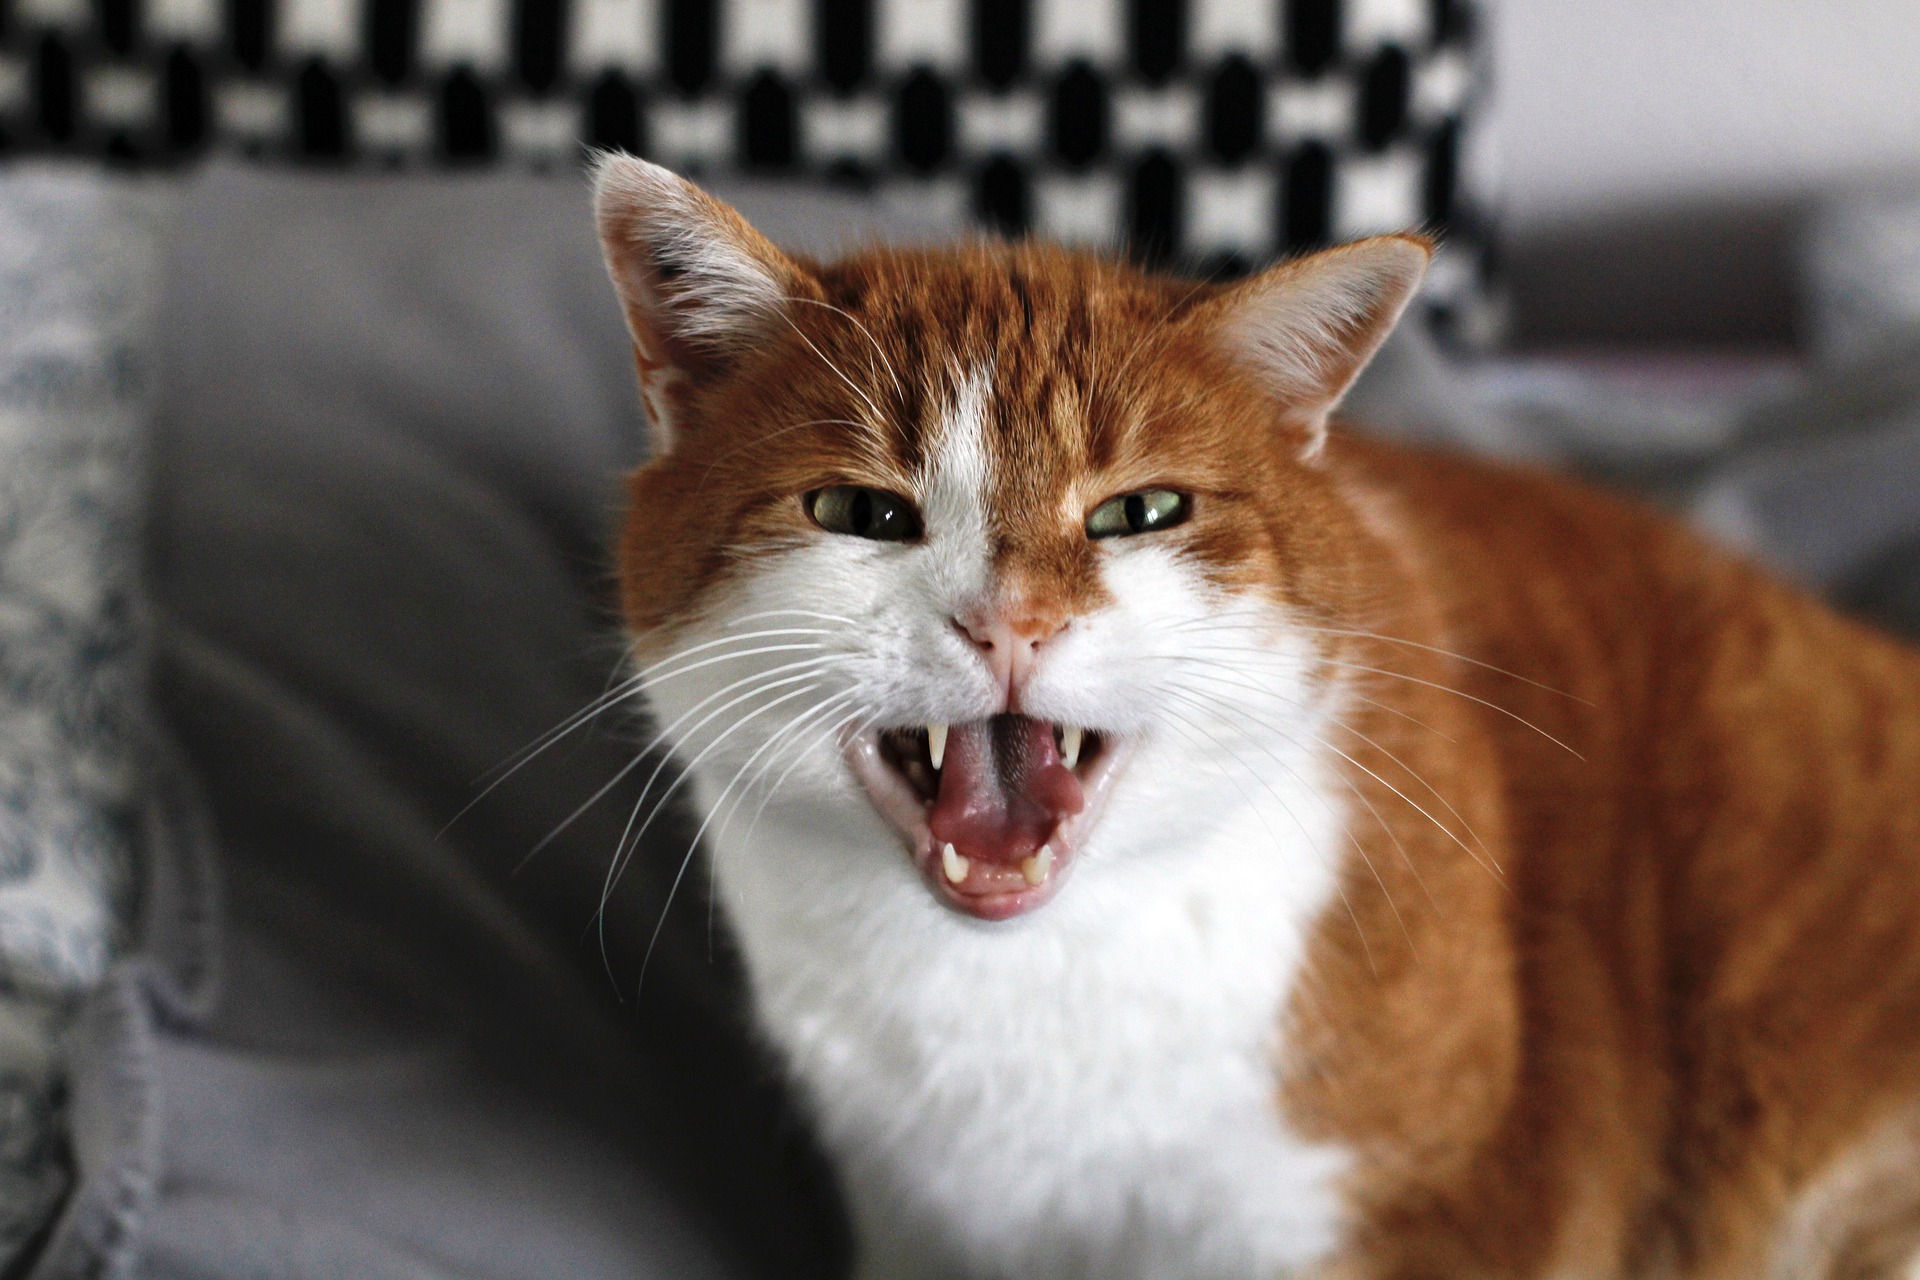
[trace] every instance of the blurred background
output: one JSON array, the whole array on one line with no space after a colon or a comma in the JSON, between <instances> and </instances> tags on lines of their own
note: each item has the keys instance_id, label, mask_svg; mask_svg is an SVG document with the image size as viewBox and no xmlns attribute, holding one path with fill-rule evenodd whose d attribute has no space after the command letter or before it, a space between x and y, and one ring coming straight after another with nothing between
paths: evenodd
<instances>
[{"instance_id":1,"label":"blurred background","mask_svg":"<svg viewBox=\"0 0 1920 1280\"><path fill-rule=\"evenodd\" d=\"M1920 43L1920 12L1898 0L1844 0L1826 5L1790 0L1686 0L1682 3L1506 0L1493 12L1493 57L1500 85L1488 108L1488 129L1497 139L1508 190L1504 211L1520 226L1694 200L1814 194L1842 182L1912 171L1920 150L1920 90L1906 70Z\"/></svg>"},{"instance_id":2,"label":"blurred background","mask_svg":"<svg viewBox=\"0 0 1920 1280\"><path fill-rule=\"evenodd\" d=\"M627 816L671 789L632 706L576 722L620 667L608 553L622 474L645 456L628 346L588 225L582 145L625 146L699 176L781 243L808 252L977 230L1054 235L1186 271L1229 274L1348 236L1421 225L1445 244L1422 302L1347 404L1353 426L1574 471L1664 506L1875 624L1920 635L1920 5L1889 0L0 0L0 1275L207 1277L838 1276L849 1244L830 1175L747 1025L734 955L675 807L609 885Z\"/></svg>"},{"instance_id":3,"label":"blurred background","mask_svg":"<svg viewBox=\"0 0 1920 1280\"><path fill-rule=\"evenodd\" d=\"M1920 171L1920 86L1905 70L1920 47L1920 9L1896 0L1845 0L1829 5L1790 0L1589 3L1507 0L1492 15L1490 59L1497 72L1483 122L1486 172L1495 176L1504 231L1511 239L1515 340L1524 345L1702 346L1801 349L1814 338L1796 260L1811 211L1858 190L1910 189Z\"/></svg>"}]
</instances>

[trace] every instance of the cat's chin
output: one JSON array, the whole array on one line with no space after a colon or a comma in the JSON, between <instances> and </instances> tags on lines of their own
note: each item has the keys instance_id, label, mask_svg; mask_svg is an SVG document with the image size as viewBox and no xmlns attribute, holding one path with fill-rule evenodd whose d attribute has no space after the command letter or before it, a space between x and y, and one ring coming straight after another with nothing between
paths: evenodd
<instances>
[{"instance_id":1,"label":"cat's chin","mask_svg":"<svg viewBox=\"0 0 1920 1280\"><path fill-rule=\"evenodd\" d=\"M1114 783L1134 749L1131 740L1107 733L1086 733L1087 745L1070 768L1056 756L1041 763L1048 770L1067 770L1072 780L1060 779L1059 796L1036 824L1030 816L1023 833L994 841L966 842L966 852L936 835L936 827L952 836L953 814L942 809L943 770L934 767L928 753L926 729L918 726L910 730L869 730L848 739L843 750L850 771L860 783L877 813L894 830L936 900L956 911L985 921L1002 921L1029 913L1048 903L1063 887L1087 838L1099 820ZM952 726L956 752L963 735L988 733L983 723ZM961 769L949 753L947 769Z\"/></svg>"}]
</instances>

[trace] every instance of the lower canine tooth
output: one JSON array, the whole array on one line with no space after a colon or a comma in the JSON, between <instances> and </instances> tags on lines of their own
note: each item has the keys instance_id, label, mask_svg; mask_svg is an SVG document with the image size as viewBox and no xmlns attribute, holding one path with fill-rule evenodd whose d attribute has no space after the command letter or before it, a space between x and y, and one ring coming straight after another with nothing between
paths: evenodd
<instances>
[{"instance_id":1,"label":"lower canine tooth","mask_svg":"<svg viewBox=\"0 0 1920 1280\"><path fill-rule=\"evenodd\" d=\"M1030 886L1037 886L1043 882L1049 873L1053 860L1053 852L1050 845L1043 845L1037 852L1021 862L1022 875Z\"/></svg>"},{"instance_id":2,"label":"lower canine tooth","mask_svg":"<svg viewBox=\"0 0 1920 1280\"><path fill-rule=\"evenodd\" d=\"M945 843L942 852L942 864L944 873L949 882L959 884L967 878L970 868L969 860L963 855L959 855L953 844Z\"/></svg>"},{"instance_id":3,"label":"lower canine tooth","mask_svg":"<svg viewBox=\"0 0 1920 1280\"><path fill-rule=\"evenodd\" d=\"M932 768L936 771L941 769L948 732L948 726L943 723L929 723L927 727L928 732L929 757Z\"/></svg>"},{"instance_id":4,"label":"lower canine tooth","mask_svg":"<svg viewBox=\"0 0 1920 1280\"><path fill-rule=\"evenodd\" d=\"M1074 726L1062 726L1060 753L1062 763L1069 769L1075 768L1081 749L1083 733L1081 728Z\"/></svg>"}]
</instances>

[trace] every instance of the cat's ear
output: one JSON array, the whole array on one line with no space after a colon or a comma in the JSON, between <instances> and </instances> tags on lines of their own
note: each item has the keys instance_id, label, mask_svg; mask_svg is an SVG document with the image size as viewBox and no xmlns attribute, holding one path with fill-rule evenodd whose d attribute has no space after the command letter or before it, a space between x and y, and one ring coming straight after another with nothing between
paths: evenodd
<instances>
[{"instance_id":1,"label":"cat's ear","mask_svg":"<svg viewBox=\"0 0 1920 1280\"><path fill-rule=\"evenodd\" d=\"M750 226L736 211L663 167L624 154L605 153L593 165L594 212L604 259L630 329L643 400L662 452L672 447L691 391L723 375L732 360L780 325L789 299L815 291L811 274Z\"/></svg>"},{"instance_id":2,"label":"cat's ear","mask_svg":"<svg viewBox=\"0 0 1920 1280\"><path fill-rule=\"evenodd\" d=\"M1308 433L1307 453L1316 452L1324 440L1327 418L1386 339L1413 296L1432 256L1433 242L1415 235L1391 235L1371 238L1287 262L1230 287L1202 306L1215 335L1266 387Z\"/></svg>"}]
</instances>

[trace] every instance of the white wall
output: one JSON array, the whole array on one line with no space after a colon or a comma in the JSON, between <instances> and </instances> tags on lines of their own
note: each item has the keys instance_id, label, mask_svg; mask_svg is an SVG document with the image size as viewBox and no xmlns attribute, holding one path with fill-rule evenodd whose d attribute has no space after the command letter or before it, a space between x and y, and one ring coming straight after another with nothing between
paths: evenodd
<instances>
[{"instance_id":1,"label":"white wall","mask_svg":"<svg viewBox=\"0 0 1920 1280\"><path fill-rule=\"evenodd\" d=\"M1838 180L1894 171L1920 176L1920 0L1492 0L1495 81L1489 134L1505 215L1522 226L1616 209L1711 196L1817 189Z\"/></svg>"}]
</instances>

